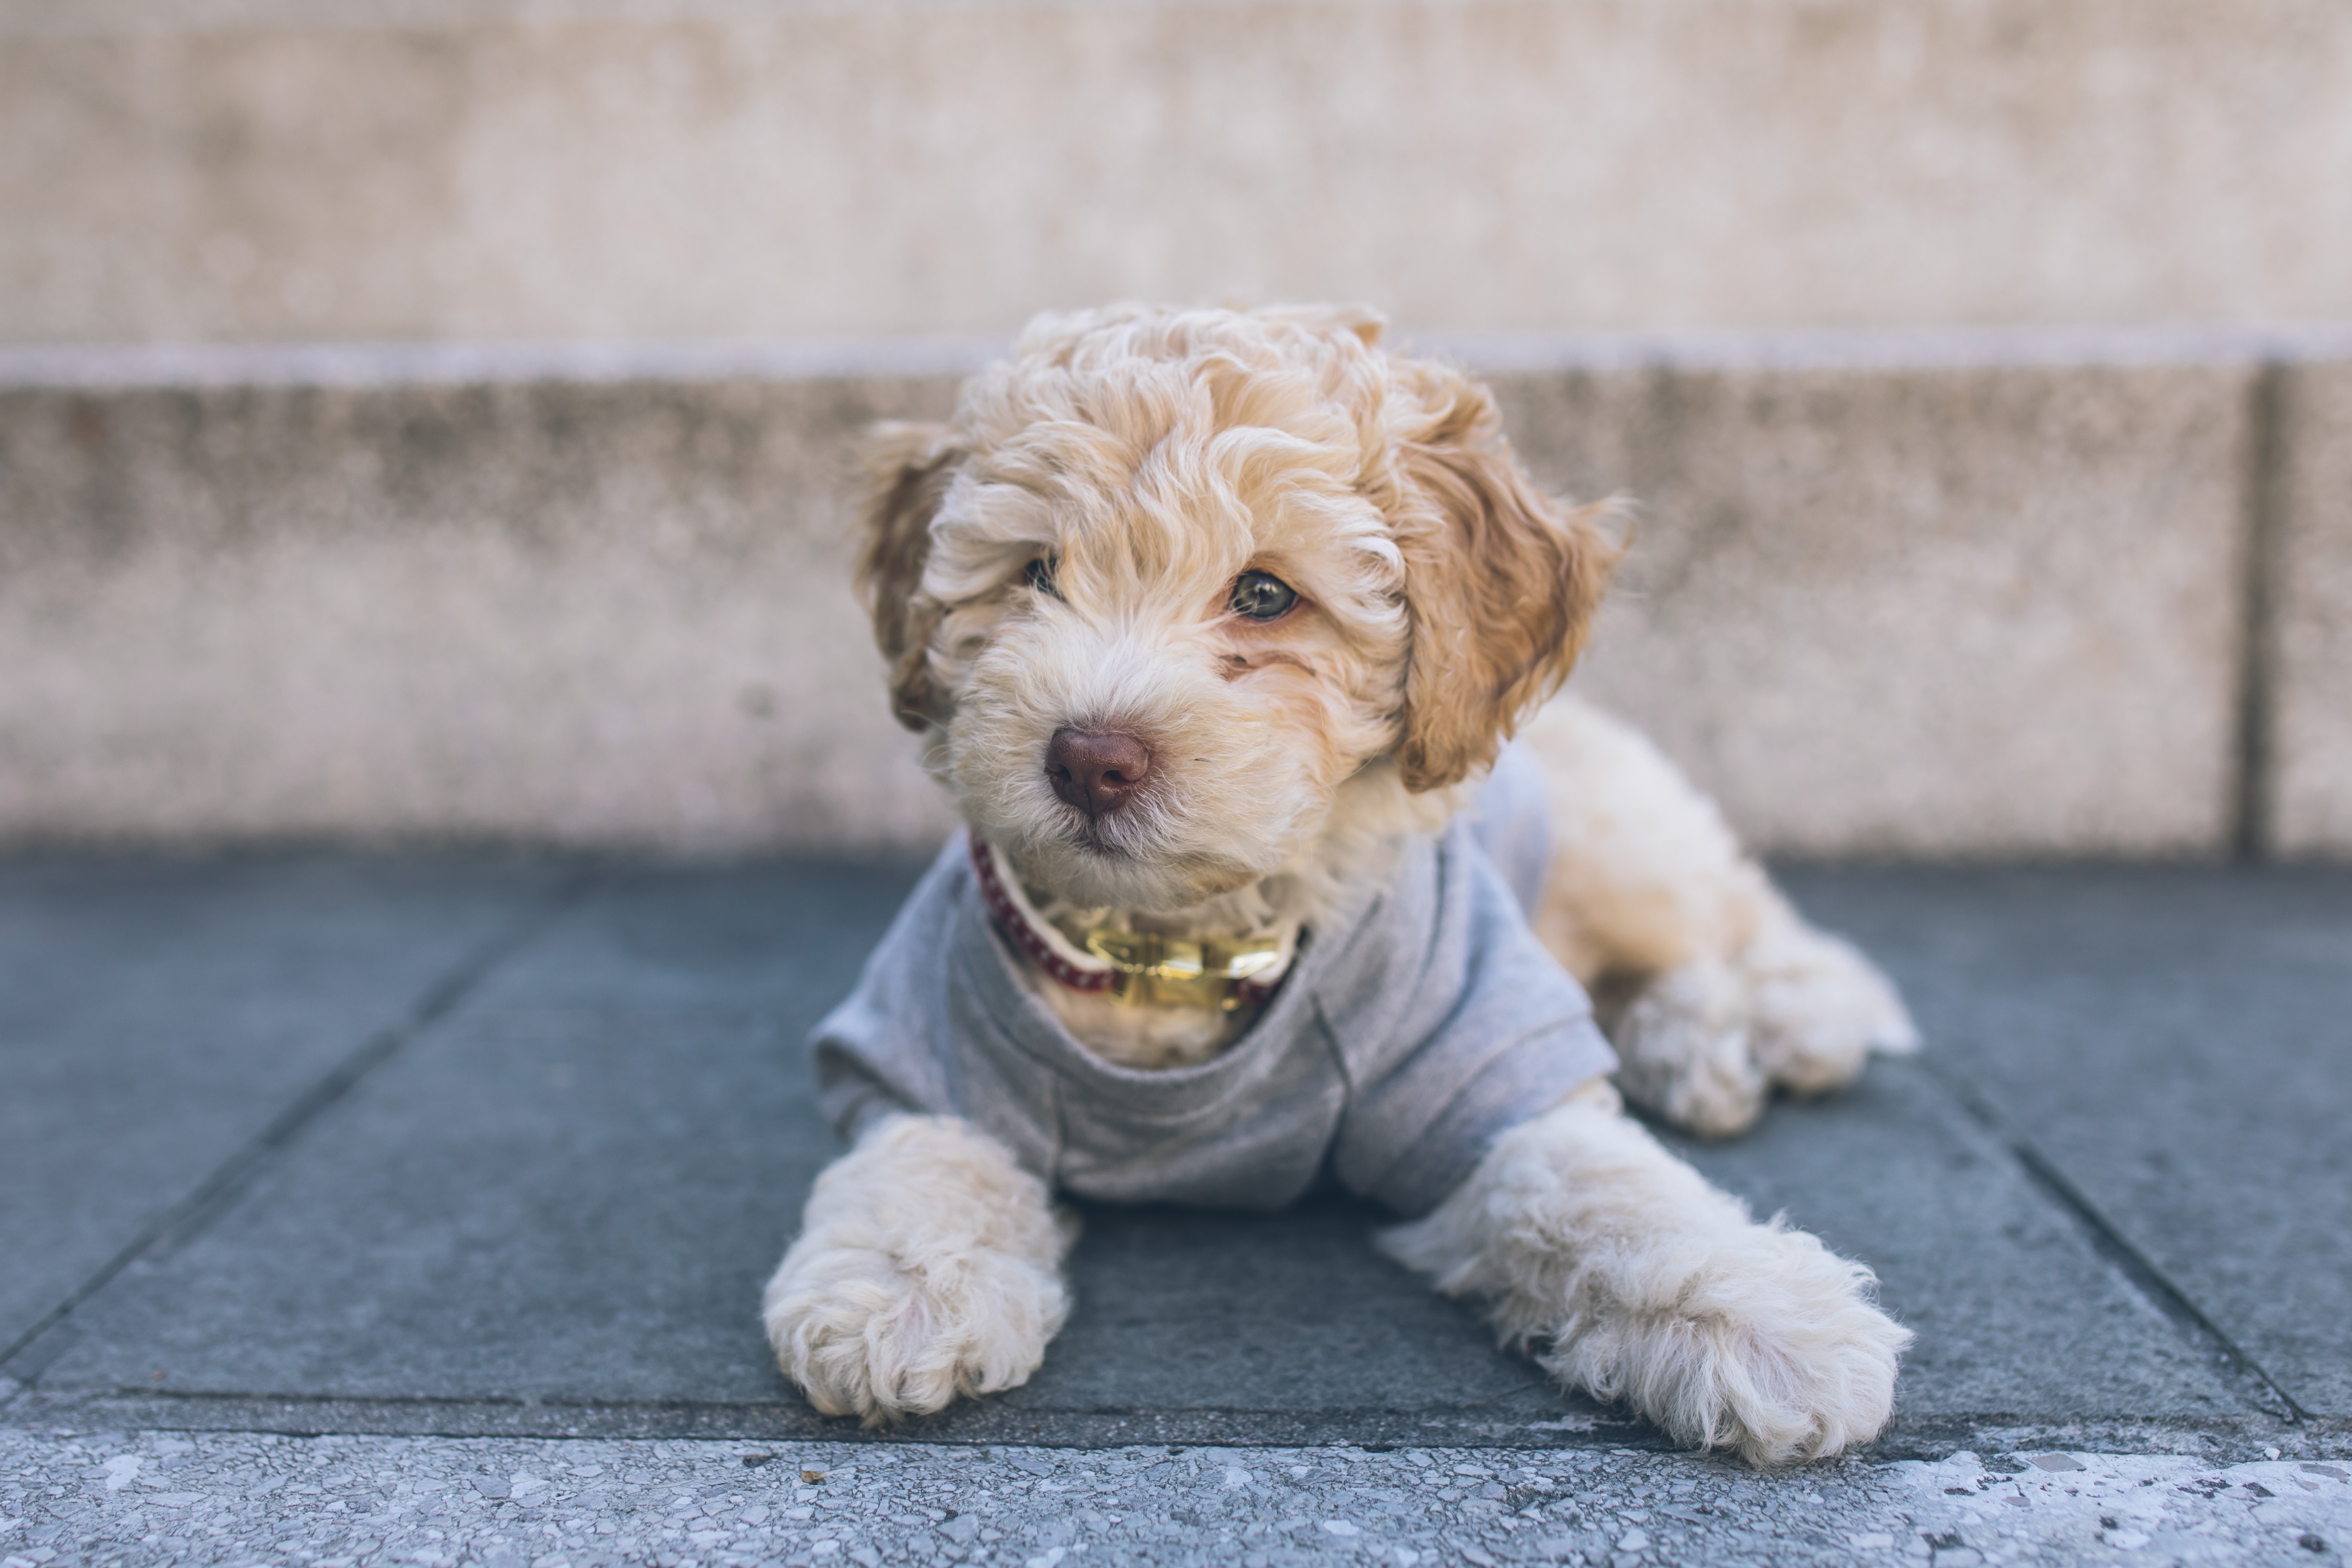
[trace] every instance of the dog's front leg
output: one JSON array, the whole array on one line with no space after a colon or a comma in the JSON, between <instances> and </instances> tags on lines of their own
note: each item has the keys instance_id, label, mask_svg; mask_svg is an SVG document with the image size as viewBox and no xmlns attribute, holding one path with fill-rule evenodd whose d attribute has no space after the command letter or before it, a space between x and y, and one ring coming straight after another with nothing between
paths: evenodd
<instances>
[{"instance_id":1,"label":"dog's front leg","mask_svg":"<svg viewBox=\"0 0 2352 1568\"><path fill-rule=\"evenodd\" d=\"M1696 1447L1730 1447L1759 1467L1829 1457L1878 1434L1890 1415L1897 1358L1911 1336L1871 1304L1869 1269L1836 1257L1805 1233L1751 1222L1743 1205L1711 1187L1621 1113L1602 1083L1501 1138L1468 1179L1429 1216L1385 1234L1387 1250L1452 1294L1483 1297L1506 1343L1536 1352L1538 1362L1562 1382L1604 1399L1622 1399L1679 1441Z\"/></svg>"},{"instance_id":2,"label":"dog's front leg","mask_svg":"<svg viewBox=\"0 0 2352 1568\"><path fill-rule=\"evenodd\" d=\"M1076 1232L1075 1221L1053 1210L1045 1184L1020 1167L1004 1147L968 1122L954 1118L902 1116L879 1123L819 1177L805 1211L803 1227L765 1291L763 1319L781 1368L825 1415L859 1415L868 1426L942 1408L959 1394L993 1392L1019 1385L1035 1370L1069 1306L1058 1267Z\"/></svg>"}]
</instances>

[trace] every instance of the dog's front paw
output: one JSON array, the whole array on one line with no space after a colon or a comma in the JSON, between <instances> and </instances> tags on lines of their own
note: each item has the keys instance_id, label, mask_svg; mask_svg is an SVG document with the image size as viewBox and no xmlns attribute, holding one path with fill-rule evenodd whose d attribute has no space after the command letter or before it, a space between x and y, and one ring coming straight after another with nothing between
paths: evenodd
<instances>
[{"instance_id":1,"label":"dog's front paw","mask_svg":"<svg viewBox=\"0 0 2352 1568\"><path fill-rule=\"evenodd\" d=\"M819 1233L794 1246L768 1289L763 1318L780 1366L819 1411L830 1415L857 1415L869 1426L940 1410L959 1395L995 1392L1020 1385L1034 1372L1068 1308L1064 1288L1052 1273L1023 1260L985 1250L911 1267L896 1251Z\"/></svg>"},{"instance_id":2,"label":"dog's front paw","mask_svg":"<svg viewBox=\"0 0 2352 1568\"><path fill-rule=\"evenodd\" d=\"M1792 920L1761 932L1738 960L1749 995L1750 1046L1758 1066L1773 1081L1801 1094L1816 1094L1841 1087L1858 1075L1869 1052L1903 1053L1917 1049L1918 1035L1893 984L1852 945Z\"/></svg>"},{"instance_id":3,"label":"dog's front paw","mask_svg":"<svg viewBox=\"0 0 2352 1568\"><path fill-rule=\"evenodd\" d=\"M1869 1269L1834 1256L1811 1235L1759 1225L1713 1237L1696 1259L1685 1245L1663 1244L1651 1258L1624 1258L1613 1271L1614 1299L1590 1306L1564 1327L1539 1360L1554 1374L1602 1398L1622 1398L1680 1441L1697 1447L1730 1447L1759 1468L1827 1458L1876 1436L1890 1416L1898 1357L1912 1335L1871 1304Z\"/></svg>"},{"instance_id":4,"label":"dog's front paw","mask_svg":"<svg viewBox=\"0 0 2352 1568\"><path fill-rule=\"evenodd\" d=\"M885 1124L821 1177L809 1205L806 1227L767 1287L762 1317L780 1367L824 1415L858 1415L868 1426L939 1410L959 1396L1017 1387L1034 1373L1066 1315L1069 1301L1056 1268L1071 1237L1049 1208L1045 1187L976 1129L949 1119L906 1118Z\"/></svg>"}]
</instances>

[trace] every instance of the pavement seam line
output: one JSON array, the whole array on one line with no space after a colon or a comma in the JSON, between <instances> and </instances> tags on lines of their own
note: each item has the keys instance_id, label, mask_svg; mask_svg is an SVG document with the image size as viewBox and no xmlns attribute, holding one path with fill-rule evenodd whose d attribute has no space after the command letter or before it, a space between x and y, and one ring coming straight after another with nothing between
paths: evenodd
<instances>
[{"instance_id":1,"label":"pavement seam line","mask_svg":"<svg viewBox=\"0 0 2352 1568\"><path fill-rule=\"evenodd\" d=\"M581 901L595 883L594 872L584 868L564 878L543 905L478 946L425 988L403 1019L373 1034L290 1102L179 1201L152 1221L98 1270L0 1352L0 1382L15 1382L16 1388L0 1392L0 1413L31 1390L44 1367L18 1373L11 1370L19 1358L68 1321L74 1312L136 1261L159 1250L168 1253L199 1232L232 1202L272 1156L294 1141L309 1124L415 1039L442 1020L498 968Z\"/></svg>"},{"instance_id":2,"label":"pavement seam line","mask_svg":"<svg viewBox=\"0 0 2352 1568\"><path fill-rule=\"evenodd\" d=\"M2283 516L2289 372L2275 359L2261 363L2249 384L2240 594L2240 664L2235 718L2233 840L2236 858L2246 862L2264 859L2273 850L2272 795L2275 744L2274 688L2277 662L2274 619Z\"/></svg>"},{"instance_id":3,"label":"pavement seam line","mask_svg":"<svg viewBox=\"0 0 2352 1568\"><path fill-rule=\"evenodd\" d=\"M1950 1067L1930 1060L1925 1064L1930 1075L1954 1095L1969 1115L1996 1138L2032 1182L2067 1211L2096 1251L2167 1320L2220 1364L2231 1381L2240 1384L2239 1395L2260 1394L2248 1400L2264 1414L2305 1426L2314 1419L2263 1367L2175 1283L2006 1113Z\"/></svg>"}]
</instances>

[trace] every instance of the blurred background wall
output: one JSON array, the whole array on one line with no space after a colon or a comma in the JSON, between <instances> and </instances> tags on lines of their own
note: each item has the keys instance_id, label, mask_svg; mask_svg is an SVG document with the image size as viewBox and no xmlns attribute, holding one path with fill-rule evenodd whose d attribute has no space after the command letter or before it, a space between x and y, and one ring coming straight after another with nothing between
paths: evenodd
<instances>
[{"instance_id":1,"label":"blurred background wall","mask_svg":"<svg viewBox=\"0 0 2352 1568\"><path fill-rule=\"evenodd\" d=\"M738 0L0 0L0 836L18 841L486 837L684 850L912 847L946 820L890 723L845 575L847 445L866 419L944 412L955 382L1039 310L1123 299L1368 301L1399 338L1489 372L1528 460L1551 483L1643 502L1637 548L1580 683L1651 729L1767 847L1838 856L2352 854L2352 8L2338 0L1091 0L845 5Z\"/></svg>"}]
</instances>

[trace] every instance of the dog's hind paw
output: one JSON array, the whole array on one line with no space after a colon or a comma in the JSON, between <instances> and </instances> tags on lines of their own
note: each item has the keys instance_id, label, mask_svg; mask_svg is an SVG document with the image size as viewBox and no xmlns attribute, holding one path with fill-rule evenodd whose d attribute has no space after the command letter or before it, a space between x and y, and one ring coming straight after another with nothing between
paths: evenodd
<instances>
[{"instance_id":1,"label":"dog's hind paw","mask_svg":"<svg viewBox=\"0 0 2352 1568\"><path fill-rule=\"evenodd\" d=\"M824 1415L860 1416L868 1426L938 1411L961 1395L1017 1387L1034 1373L1067 1313L1068 1299L1056 1268L1070 1237L1050 1210L1044 1186L977 1130L946 1118L906 1118L885 1124L822 1176L808 1206L807 1229L788 1252L764 1294L763 1321L780 1368Z\"/></svg>"},{"instance_id":2,"label":"dog's hind paw","mask_svg":"<svg viewBox=\"0 0 2352 1568\"><path fill-rule=\"evenodd\" d=\"M1760 934L1738 960L1748 989L1751 1047L1758 1065L1772 1081L1800 1094L1817 1094L1843 1086L1858 1075L1871 1051L1896 1054L1917 1050L1917 1032L1893 984L1855 948L1840 939L1790 920Z\"/></svg>"},{"instance_id":3,"label":"dog's hind paw","mask_svg":"<svg viewBox=\"0 0 2352 1568\"><path fill-rule=\"evenodd\" d=\"M1702 959L1654 977L1612 1018L1609 1033L1621 1058L1616 1081L1626 1097L1701 1137L1727 1138L1747 1131L1762 1110L1769 1085L1751 1053L1745 987L1738 973L1721 963Z\"/></svg>"},{"instance_id":4,"label":"dog's hind paw","mask_svg":"<svg viewBox=\"0 0 2352 1568\"><path fill-rule=\"evenodd\" d=\"M1917 1049L1917 1033L1894 985L1851 944L1790 919L1769 926L1729 963L1703 958L1653 976L1608 1014L1608 1031L1622 1060L1616 1079L1627 1097L1686 1131L1712 1139L1734 1136L1753 1125L1773 1085L1807 1097L1841 1088L1859 1075L1870 1052L1900 1053Z\"/></svg>"}]
</instances>

